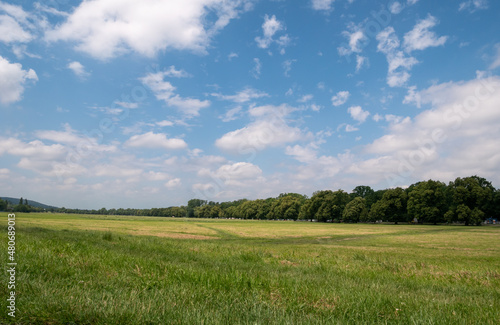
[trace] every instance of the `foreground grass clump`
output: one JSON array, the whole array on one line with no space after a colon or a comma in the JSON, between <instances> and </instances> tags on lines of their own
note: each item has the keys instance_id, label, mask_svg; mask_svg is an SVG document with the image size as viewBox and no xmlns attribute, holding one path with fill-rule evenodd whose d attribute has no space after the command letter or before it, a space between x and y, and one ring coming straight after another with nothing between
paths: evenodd
<instances>
[{"instance_id":1,"label":"foreground grass clump","mask_svg":"<svg viewBox=\"0 0 500 325\"><path fill-rule=\"evenodd\" d=\"M391 323L414 324L500 324L500 227L480 227L365 225L219 220L189 220L154 218L31 214L16 216L17 275L17 324L189 324L382 324ZM0 236L0 259L7 262L6 230ZM2 298L0 323L14 323L7 315L6 300ZM7 296L7 274L2 272L0 290L3 298Z\"/></svg>"}]
</instances>

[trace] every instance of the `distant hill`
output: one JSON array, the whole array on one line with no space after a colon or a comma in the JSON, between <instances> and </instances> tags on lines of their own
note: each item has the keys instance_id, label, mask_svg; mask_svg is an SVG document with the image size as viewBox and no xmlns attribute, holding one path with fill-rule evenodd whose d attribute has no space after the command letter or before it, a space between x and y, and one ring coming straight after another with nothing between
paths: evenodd
<instances>
[{"instance_id":1,"label":"distant hill","mask_svg":"<svg viewBox=\"0 0 500 325\"><path fill-rule=\"evenodd\" d=\"M57 209L58 207L48 205L40 203L36 201L30 200L28 197L28 205L39 208L48 209ZM0 197L0 199L1 199L10 203L11 205L15 205L19 204L19 202L20 198L2 197ZM24 197L23 200L24 202Z\"/></svg>"}]
</instances>

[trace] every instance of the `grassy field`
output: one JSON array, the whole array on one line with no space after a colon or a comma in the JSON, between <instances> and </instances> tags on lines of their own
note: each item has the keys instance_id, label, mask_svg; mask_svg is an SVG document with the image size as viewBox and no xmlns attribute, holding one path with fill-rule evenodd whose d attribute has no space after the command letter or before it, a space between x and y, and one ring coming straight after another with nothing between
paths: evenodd
<instances>
[{"instance_id":1,"label":"grassy field","mask_svg":"<svg viewBox=\"0 0 500 325\"><path fill-rule=\"evenodd\" d=\"M1 274L0 289L2 298L0 323L39 324L393 324L500 324L500 227L427 226L346 224L324 224L300 222L175 219L168 218L29 214L17 214L16 219L16 279L17 309L15 322L7 315L8 275L5 271ZM4 266L7 262L7 214L0 214L4 230L0 235L0 259Z\"/></svg>"}]
</instances>

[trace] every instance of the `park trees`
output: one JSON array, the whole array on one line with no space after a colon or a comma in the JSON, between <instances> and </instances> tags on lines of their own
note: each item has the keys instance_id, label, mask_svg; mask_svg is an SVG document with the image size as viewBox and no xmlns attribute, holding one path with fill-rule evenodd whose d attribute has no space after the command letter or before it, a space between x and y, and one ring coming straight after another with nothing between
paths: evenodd
<instances>
[{"instance_id":1,"label":"park trees","mask_svg":"<svg viewBox=\"0 0 500 325\"><path fill-rule=\"evenodd\" d=\"M455 181L449 183L448 187L449 195L451 199L451 203L449 208L445 215L445 219L449 222L458 221L464 222L467 225L473 225L480 224L487 212L489 214L494 213L494 209L492 202L494 199L494 194L495 190L491 184L483 178L476 176L470 176L472 177L460 178L456 178Z\"/></svg>"},{"instance_id":2,"label":"park trees","mask_svg":"<svg viewBox=\"0 0 500 325\"><path fill-rule=\"evenodd\" d=\"M302 195L294 193L290 193L286 194L281 194L271 205L268 218L271 219L277 219L298 220L300 211L302 205L305 201L306 197Z\"/></svg>"},{"instance_id":3,"label":"park trees","mask_svg":"<svg viewBox=\"0 0 500 325\"><path fill-rule=\"evenodd\" d=\"M299 215L301 219L310 220L315 219L320 222L324 222L336 220L340 220L345 206L349 200L349 194L342 190L338 190L334 192L330 190L316 191L311 198L305 202L302 207Z\"/></svg>"},{"instance_id":4,"label":"park trees","mask_svg":"<svg viewBox=\"0 0 500 325\"><path fill-rule=\"evenodd\" d=\"M402 188L398 187L397 188L386 190L383 195L381 199L372 205L369 215L368 219L369 221L384 220L397 223L402 222L407 220L407 203L408 197L406 192Z\"/></svg>"},{"instance_id":5,"label":"park trees","mask_svg":"<svg viewBox=\"0 0 500 325\"><path fill-rule=\"evenodd\" d=\"M5 211L7 208L7 202L1 199L0 200L0 211Z\"/></svg>"},{"instance_id":6,"label":"park trees","mask_svg":"<svg viewBox=\"0 0 500 325\"><path fill-rule=\"evenodd\" d=\"M447 209L446 202L446 185L443 183L438 181L428 180L429 181L420 182L411 188L408 195L408 202L407 206L409 219L417 218L420 223L428 222L435 224L444 221L444 215Z\"/></svg>"},{"instance_id":7,"label":"park trees","mask_svg":"<svg viewBox=\"0 0 500 325\"><path fill-rule=\"evenodd\" d=\"M366 204L366 199L361 196L356 197L348 203L346 205L343 211L342 216L344 221L352 222L356 222L366 220L367 211Z\"/></svg>"}]
</instances>

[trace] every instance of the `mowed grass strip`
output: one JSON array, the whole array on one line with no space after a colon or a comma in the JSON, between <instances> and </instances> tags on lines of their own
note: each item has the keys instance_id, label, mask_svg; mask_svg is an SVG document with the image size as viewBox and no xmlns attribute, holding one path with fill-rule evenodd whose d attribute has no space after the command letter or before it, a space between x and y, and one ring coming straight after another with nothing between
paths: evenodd
<instances>
[{"instance_id":1,"label":"mowed grass strip","mask_svg":"<svg viewBox=\"0 0 500 325\"><path fill-rule=\"evenodd\" d=\"M470 227L318 224L305 222L282 222L123 217L35 214L19 214L16 218L17 272L16 276L17 310L16 322L22 324L350 324L500 324L500 227ZM7 262L7 230L0 237L0 259ZM2 299L1 323L14 323L7 314L6 299ZM2 272L0 288L3 297L7 297L7 273ZM184 238L172 238L168 234L185 234ZM7 214L0 214L5 226Z\"/></svg>"}]
</instances>

